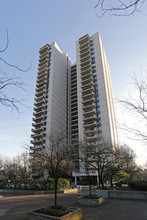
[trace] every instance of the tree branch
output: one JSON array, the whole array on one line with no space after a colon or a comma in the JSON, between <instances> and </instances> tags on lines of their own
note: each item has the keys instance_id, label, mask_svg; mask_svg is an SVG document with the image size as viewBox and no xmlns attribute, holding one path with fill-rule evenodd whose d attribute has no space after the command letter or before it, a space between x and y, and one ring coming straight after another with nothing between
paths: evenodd
<instances>
[{"instance_id":1,"label":"tree branch","mask_svg":"<svg viewBox=\"0 0 147 220\"><path fill-rule=\"evenodd\" d=\"M108 13L113 16L129 16L133 14L137 11L140 11L137 9L141 8L145 1L146 0L131 0L126 2L128 3L125 3L125 0L119 0L116 2L113 1L112 4L108 4L106 0L99 0L94 8L95 8L96 16L99 18L103 17L106 13ZM97 12L97 10L100 10L100 13Z\"/></svg>"}]
</instances>

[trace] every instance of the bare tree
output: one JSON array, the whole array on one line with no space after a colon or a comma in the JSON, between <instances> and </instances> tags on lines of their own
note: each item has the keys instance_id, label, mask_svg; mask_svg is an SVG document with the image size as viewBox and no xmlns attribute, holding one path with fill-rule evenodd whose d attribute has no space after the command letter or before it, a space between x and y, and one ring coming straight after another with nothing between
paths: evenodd
<instances>
[{"instance_id":1,"label":"bare tree","mask_svg":"<svg viewBox=\"0 0 147 220\"><path fill-rule=\"evenodd\" d=\"M29 157L29 153L30 152L26 151L17 156L12 159L7 157L1 156L0 159L0 178L3 179L15 180L18 179L24 179L24 180L30 177L30 172Z\"/></svg>"},{"instance_id":2,"label":"bare tree","mask_svg":"<svg viewBox=\"0 0 147 220\"><path fill-rule=\"evenodd\" d=\"M59 178L64 178L71 174L72 170L72 154L71 145L66 143L67 142L64 136L60 135L52 134L48 139L49 144L44 148L36 149L34 149L34 155L30 154L32 155L32 167L39 171L41 170L41 174L45 176L43 177L47 179L49 178L53 178L54 179L55 191L55 201L54 205L56 209L57 207L57 190L58 182Z\"/></svg>"},{"instance_id":3,"label":"bare tree","mask_svg":"<svg viewBox=\"0 0 147 220\"><path fill-rule=\"evenodd\" d=\"M110 180L112 184L112 181L115 175L119 170L123 170L127 172L132 170L131 169L132 165L134 161L134 155L133 151L129 148L120 147L116 146L113 146L109 143L105 143L98 146L93 146L89 144L86 143L82 144L81 149L81 155L80 160L84 165L86 172L96 172L98 176L99 181L99 188L101 185L103 189L104 187L104 179L109 176L109 180Z\"/></svg>"},{"instance_id":4,"label":"bare tree","mask_svg":"<svg viewBox=\"0 0 147 220\"><path fill-rule=\"evenodd\" d=\"M135 12L139 12L141 8L145 2L145 0L119 0L115 1L99 0L96 5L95 8L96 14L98 18L99 18L103 16L107 13L110 15L115 16L128 16L134 14Z\"/></svg>"},{"instance_id":5,"label":"bare tree","mask_svg":"<svg viewBox=\"0 0 147 220\"><path fill-rule=\"evenodd\" d=\"M0 162L0 173L1 179L8 179L10 180L15 179L15 171L14 164L12 160L12 159L5 157L1 157Z\"/></svg>"},{"instance_id":6,"label":"bare tree","mask_svg":"<svg viewBox=\"0 0 147 220\"><path fill-rule=\"evenodd\" d=\"M138 120L137 125L131 126L131 127L125 123L121 125L120 126L121 129L123 129L123 131L129 133L130 138L141 141L145 143L147 143L147 131L146 127L147 123L147 77L145 76L146 77L134 78L132 83L135 89L136 95L135 99L134 97L133 99L133 93L128 99L122 100L118 100L118 102L122 104L124 108L125 111L128 110L134 118L134 123L136 119Z\"/></svg>"},{"instance_id":7,"label":"bare tree","mask_svg":"<svg viewBox=\"0 0 147 220\"><path fill-rule=\"evenodd\" d=\"M98 146L93 146L92 144L88 143L82 143L81 148L80 146L81 152L80 160L84 165L86 173L87 172L93 172L97 173L98 177L99 188L101 185L102 187L103 189L104 187L104 173L108 167L112 166L113 160L113 149L112 145L107 143L103 144L101 144Z\"/></svg>"},{"instance_id":8,"label":"bare tree","mask_svg":"<svg viewBox=\"0 0 147 220\"><path fill-rule=\"evenodd\" d=\"M108 166L104 173L104 179L106 179L110 181L111 186L113 186L113 180L115 179L121 181L120 176L124 176L132 178L134 175L136 171L137 167L135 160L136 156L134 152L131 148L126 145L124 145L117 148L113 151L113 159L112 164L109 165L111 166Z\"/></svg>"},{"instance_id":9,"label":"bare tree","mask_svg":"<svg viewBox=\"0 0 147 220\"><path fill-rule=\"evenodd\" d=\"M25 152L24 152L19 155L13 159L14 164L13 162L14 166L15 164L15 171L17 178L21 179L25 179L24 180L29 178L31 173L30 166L30 161L29 152L27 151Z\"/></svg>"},{"instance_id":10,"label":"bare tree","mask_svg":"<svg viewBox=\"0 0 147 220\"><path fill-rule=\"evenodd\" d=\"M22 82L19 81L21 80L17 77L9 76L12 74L7 74L1 71L0 72L0 104L4 105L5 106L9 107L13 110L14 108L18 113L19 111L19 104L22 104L22 100L19 100L11 95L9 91L8 93L8 89L15 87L24 90L24 86ZM30 67L27 69L22 69L18 66L11 64L5 60L1 55L0 58L0 62L5 64L5 65L22 72L25 72L29 70L30 68ZM9 38L7 28L6 30L6 46L2 49L0 49L0 54L4 54L8 48L9 44Z\"/></svg>"}]
</instances>

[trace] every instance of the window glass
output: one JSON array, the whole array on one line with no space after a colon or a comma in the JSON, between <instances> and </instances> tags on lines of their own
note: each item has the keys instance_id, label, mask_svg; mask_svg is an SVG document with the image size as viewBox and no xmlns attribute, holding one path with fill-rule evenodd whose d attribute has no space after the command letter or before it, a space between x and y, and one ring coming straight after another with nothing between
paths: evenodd
<instances>
[{"instance_id":1,"label":"window glass","mask_svg":"<svg viewBox=\"0 0 147 220\"><path fill-rule=\"evenodd\" d=\"M95 57L92 57L92 64L96 63L95 62Z\"/></svg>"}]
</instances>

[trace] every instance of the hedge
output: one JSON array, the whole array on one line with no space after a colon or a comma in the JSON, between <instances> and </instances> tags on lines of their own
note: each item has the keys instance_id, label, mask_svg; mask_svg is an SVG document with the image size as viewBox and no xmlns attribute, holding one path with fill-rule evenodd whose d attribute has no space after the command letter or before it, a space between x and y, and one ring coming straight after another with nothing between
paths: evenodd
<instances>
[{"instance_id":1,"label":"hedge","mask_svg":"<svg viewBox=\"0 0 147 220\"><path fill-rule=\"evenodd\" d=\"M18 189L35 190L54 190L54 180L51 178L49 178L48 181L45 182L43 179L33 179L21 180L23 179L15 180L9 180L11 181L4 179L6 180L0 180L0 188L3 189ZM58 190L70 188L70 184L69 180L61 178L60 178L58 182Z\"/></svg>"},{"instance_id":2,"label":"hedge","mask_svg":"<svg viewBox=\"0 0 147 220\"><path fill-rule=\"evenodd\" d=\"M147 181L132 181L131 183L130 181L130 185L134 190L143 191L147 191Z\"/></svg>"}]
</instances>

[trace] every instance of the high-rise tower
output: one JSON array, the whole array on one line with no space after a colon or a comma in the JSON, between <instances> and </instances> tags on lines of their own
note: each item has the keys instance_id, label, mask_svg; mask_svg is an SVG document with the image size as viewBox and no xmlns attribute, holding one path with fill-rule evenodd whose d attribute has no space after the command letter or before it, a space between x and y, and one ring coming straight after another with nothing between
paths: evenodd
<instances>
[{"instance_id":1,"label":"high-rise tower","mask_svg":"<svg viewBox=\"0 0 147 220\"><path fill-rule=\"evenodd\" d=\"M97 146L105 141L111 143L111 145L118 145L118 139L116 122L113 98L112 84L109 65L105 53L99 34L97 33L91 36L87 34L80 38L76 43L76 63L72 66L69 58L67 54L63 54L55 42L49 45L48 44L41 48L39 52L40 54L38 71L37 76L36 88L33 118L32 141L30 142L34 145L30 148L34 150L41 147L45 147L47 143L47 135L50 135L55 132L60 132L61 127L65 132L67 137L71 139L75 147L75 160L74 160L76 175L82 175L83 171L79 162L79 141L85 141L90 143L90 145Z\"/></svg>"},{"instance_id":2,"label":"high-rise tower","mask_svg":"<svg viewBox=\"0 0 147 220\"><path fill-rule=\"evenodd\" d=\"M32 136L31 144L34 146L31 146L32 154L36 150L46 146L50 135L56 133L60 133L61 128L65 133L66 137L70 132L70 94L69 96L70 90L70 82L71 62L67 54L63 54L56 42L51 43L53 44L48 44L42 47L39 51L39 60L37 78L36 84L36 88L33 117L33 121L32 126L33 126L32 133L31 138Z\"/></svg>"},{"instance_id":3,"label":"high-rise tower","mask_svg":"<svg viewBox=\"0 0 147 220\"><path fill-rule=\"evenodd\" d=\"M80 38L77 42L77 77L78 99L78 113L79 135L79 139L93 140L93 144L97 144L97 141L104 140L110 142L114 145L118 144L118 140L116 122L114 107L113 94L112 89L112 85L109 66L102 44L100 37L98 32L90 37L88 34Z\"/></svg>"}]
</instances>

